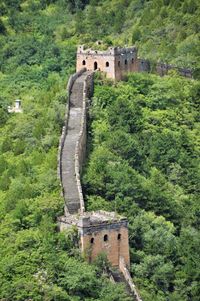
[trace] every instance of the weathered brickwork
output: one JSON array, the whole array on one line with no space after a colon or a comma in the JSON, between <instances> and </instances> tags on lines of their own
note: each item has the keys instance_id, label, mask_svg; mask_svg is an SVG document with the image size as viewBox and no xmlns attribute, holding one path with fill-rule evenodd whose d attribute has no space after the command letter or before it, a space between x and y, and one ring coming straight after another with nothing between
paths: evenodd
<instances>
[{"instance_id":1,"label":"weathered brickwork","mask_svg":"<svg viewBox=\"0 0 200 301\"><path fill-rule=\"evenodd\" d=\"M125 262L128 267L130 266L129 250L128 233L128 223L126 218L118 217L113 213L98 211L81 218L78 224L81 240L82 253L84 252L89 262L94 261L99 254L104 253L106 254L109 261L112 265L118 267L119 265L119 259L121 255L124 258Z\"/></svg>"},{"instance_id":2,"label":"weathered brickwork","mask_svg":"<svg viewBox=\"0 0 200 301\"><path fill-rule=\"evenodd\" d=\"M111 47L105 51L97 51L90 49L84 49L84 46L79 46L77 52L77 65L76 67L77 71L81 70L84 66L88 70L94 70L92 71L98 70L106 73L109 78L116 80L121 80L126 73L131 72L137 71L137 49L134 47L125 48Z\"/></svg>"},{"instance_id":3,"label":"weathered brickwork","mask_svg":"<svg viewBox=\"0 0 200 301\"><path fill-rule=\"evenodd\" d=\"M192 76L192 70L191 70L187 68L180 68L169 64L161 63L157 63L156 68L156 73L160 75L161 76L167 75L170 70L174 70L178 71L179 74L183 76L188 78L192 78L193 74Z\"/></svg>"},{"instance_id":4,"label":"weathered brickwork","mask_svg":"<svg viewBox=\"0 0 200 301\"><path fill-rule=\"evenodd\" d=\"M112 213L102 211L98 212L85 212L85 208L80 178L81 169L85 159L87 130L87 99L93 94L93 74L85 69L82 69L70 78L67 89L68 100L66 110L65 121L60 141L58 160L58 175L61 181L65 203L65 216L58 219L61 231L73 225L77 225L80 236L80 244L82 251L91 263L100 253L105 253L108 259L113 266L119 266L119 257L122 256L129 267L129 254L128 231L127 220Z\"/></svg>"},{"instance_id":5,"label":"weathered brickwork","mask_svg":"<svg viewBox=\"0 0 200 301\"><path fill-rule=\"evenodd\" d=\"M63 217L59 218L60 228L62 230L66 229L72 225L76 225L78 229L80 237L80 244L81 250L89 262L93 262L97 256L103 253L106 254L107 258L112 266L119 267L119 262L120 256L124 258L125 263L129 268L130 264L129 252L128 229L128 222L126 218L115 214L114 212L96 211L98 212L87 212L83 213L79 216L75 215L70 215Z\"/></svg>"},{"instance_id":6,"label":"weathered brickwork","mask_svg":"<svg viewBox=\"0 0 200 301\"><path fill-rule=\"evenodd\" d=\"M105 51L101 51L89 49L85 49L83 45L78 47L77 52L77 57L76 70L79 71L84 67L88 70L93 71L97 70L106 73L107 77L117 81L122 80L124 76L128 73L133 72L150 72L153 68L154 72L161 76L167 75L169 70L176 70L181 75L185 77L192 78L192 70L185 68L178 68L178 67L163 63L157 63L155 67L154 69L149 60L142 59L137 56L137 48L133 46L133 47L124 48L116 47L111 47Z\"/></svg>"},{"instance_id":7,"label":"weathered brickwork","mask_svg":"<svg viewBox=\"0 0 200 301\"><path fill-rule=\"evenodd\" d=\"M125 270L130 267L128 232L128 222L126 218L120 216L113 212L98 211L96 212L85 212L85 207L80 178L81 170L85 160L87 129L87 113L88 97L92 96L93 90L93 74L85 68L81 68L77 73L70 77L67 89L67 101L65 118L59 145L58 158L58 176L61 182L63 196L65 200L64 216L58 218L58 225L61 232L70 227L76 226L78 230L80 239L80 247L82 252L90 263L94 261L99 254L104 253L112 266L117 267L118 273L123 275ZM127 281L124 275L121 278L122 282L127 283L131 290L132 285L131 278ZM120 78L122 75L121 71L116 75ZM122 258L123 259L124 269L121 268ZM115 282L119 280L113 278Z\"/></svg>"}]
</instances>

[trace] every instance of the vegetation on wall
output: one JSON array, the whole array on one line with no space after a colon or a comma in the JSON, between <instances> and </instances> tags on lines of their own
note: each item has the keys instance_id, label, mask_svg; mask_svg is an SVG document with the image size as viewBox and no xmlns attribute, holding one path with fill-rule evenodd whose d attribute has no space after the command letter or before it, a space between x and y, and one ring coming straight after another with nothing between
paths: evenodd
<instances>
[{"instance_id":1,"label":"vegetation on wall","mask_svg":"<svg viewBox=\"0 0 200 301\"><path fill-rule=\"evenodd\" d=\"M78 0L1 0L0 5L0 208L0 299L8 301L22 300L79 300L118 301L127 300L122 287L111 284L102 274L102 262L89 267L80 256L75 232L57 233L56 218L63 213L63 201L60 197L60 186L56 176L57 148L62 126L66 102L65 87L69 75L75 71L76 44L86 43L90 46L98 39L102 40L105 47L112 45L136 44L139 48L140 55L155 61L160 60L184 66L199 68L199 2L195 0L178 1L162 0L145 1L141 0L86 1ZM200 294L198 290L199 268L199 206L198 202L199 176L198 162L199 150L198 140L199 100L199 82L182 79L173 74L162 79L155 76L136 74L129 76L125 82L113 85L100 79L96 82L95 94L91 111L91 128L89 161L83 179L88 209L115 210L128 216L130 223L131 269L133 277L140 289L144 301L155 300L197 301ZM7 105L13 105L15 99L22 99L23 114L8 114Z\"/></svg>"}]
</instances>

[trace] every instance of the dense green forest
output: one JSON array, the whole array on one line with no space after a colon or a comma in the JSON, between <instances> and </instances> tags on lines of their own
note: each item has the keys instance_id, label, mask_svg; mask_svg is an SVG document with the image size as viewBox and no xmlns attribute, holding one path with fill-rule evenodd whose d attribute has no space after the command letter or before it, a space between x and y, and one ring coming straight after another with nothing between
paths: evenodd
<instances>
[{"instance_id":1,"label":"dense green forest","mask_svg":"<svg viewBox=\"0 0 200 301\"><path fill-rule=\"evenodd\" d=\"M89 158L85 174L83 178L88 210L96 210L103 208L124 214L128 217L131 253L131 270L135 280L139 287L144 300L195 300L199 300L200 291L198 286L200 266L199 246L200 242L199 229L199 183L200 179L199 170L199 157L200 153L199 142L199 83L181 78L174 74L161 78L155 75L139 74L131 74L124 83L123 81L114 86L100 79L96 82L94 95L90 112L90 147Z\"/></svg>"},{"instance_id":2,"label":"dense green forest","mask_svg":"<svg viewBox=\"0 0 200 301\"><path fill-rule=\"evenodd\" d=\"M200 23L200 3L196 0L155 0L151 1L137 0L90 1L72 0L1 0L0 5L0 234L0 299L7 301L42 300L74 300L123 301L128 300L122 286L115 286L106 279L102 272L104 260L100 258L96 264L90 266L85 263L78 250L75 230L65 234L56 232L56 218L63 213L63 201L60 195L60 186L56 175L57 151L63 120L66 100L65 87L69 75L75 71L75 53L77 44L84 43L91 45L98 39L102 40L105 46L114 45L137 44L140 55L154 61L160 60L178 65L194 68L197 78L200 59ZM126 80L115 85L99 76L96 80L95 91L90 112L90 120L88 158L83 178L85 196L89 210L98 209L115 210L128 216L130 226L131 272L139 288L144 301L198 301L200 293L198 285L200 268L199 247L200 243L199 228L200 207L199 202L199 109L200 85L198 81L182 79L173 73L163 79L153 75L135 74L128 76ZM18 98L22 99L23 114L8 114L7 109Z\"/></svg>"}]
</instances>

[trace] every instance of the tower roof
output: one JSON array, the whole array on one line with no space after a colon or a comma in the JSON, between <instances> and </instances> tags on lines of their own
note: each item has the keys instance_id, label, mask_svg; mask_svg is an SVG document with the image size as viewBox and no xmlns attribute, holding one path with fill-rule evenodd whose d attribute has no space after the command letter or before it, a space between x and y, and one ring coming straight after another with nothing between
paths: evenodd
<instances>
[{"instance_id":1,"label":"tower roof","mask_svg":"<svg viewBox=\"0 0 200 301\"><path fill-rule=\"evenodd\" d=\"M66 225L66 227L68 227L72 225L76 225L79 228L88 228L103 227L108 226L112 224L122 224L127 225L128 222L126 217L121 216L118 214L114 212L109 212L101 210L100 211L86 212L82 214L70 215L64 216L59 218L59 222Z\"/></svg>"}]
</instances>

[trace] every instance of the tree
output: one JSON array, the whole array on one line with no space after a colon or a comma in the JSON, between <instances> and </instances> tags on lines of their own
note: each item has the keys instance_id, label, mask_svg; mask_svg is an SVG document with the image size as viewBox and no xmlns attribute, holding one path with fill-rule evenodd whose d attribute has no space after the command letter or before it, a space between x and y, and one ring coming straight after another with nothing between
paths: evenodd
<instances>
[{"instance_id":1,"label":"tree","mask_svg":"<svg viewBox=\"0 0 200 301\"><path fill-rule=\"evenodd\" d=\"M6 28L2 20L0 18L0 34L5 34L6 32Z\"/></svg>"}]
</instances>

